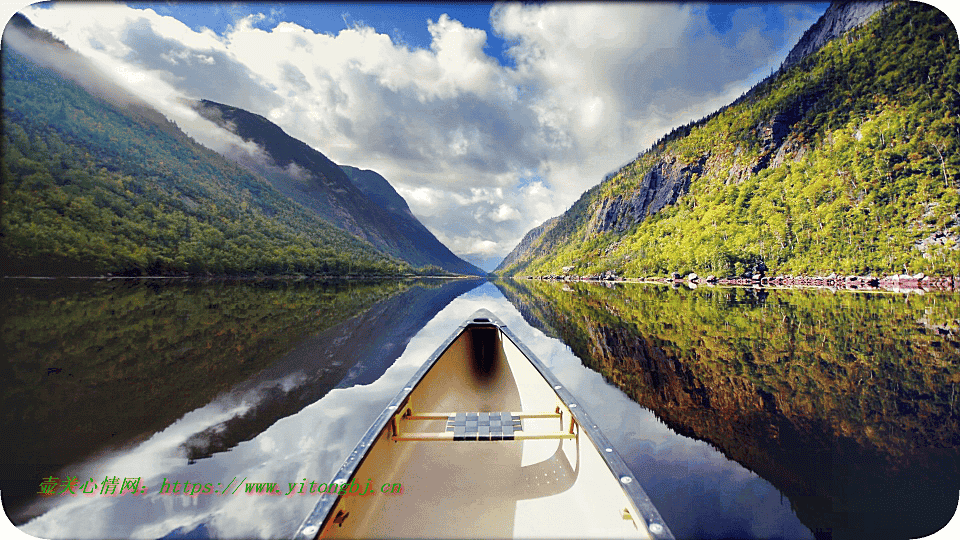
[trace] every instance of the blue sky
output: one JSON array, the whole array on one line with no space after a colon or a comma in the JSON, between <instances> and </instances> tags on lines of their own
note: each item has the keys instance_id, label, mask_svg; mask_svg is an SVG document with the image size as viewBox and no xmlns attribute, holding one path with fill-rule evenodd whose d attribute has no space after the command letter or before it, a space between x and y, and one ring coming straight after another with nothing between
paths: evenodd
<instances>
[{"instance_id":1,"label":"blue sky","mask_svg":"<svg viewBox=\"0 0 960 540\"><path fill-rule=\"evenodd\" d=\"M760 4L738 3L704 4L682 3L382 4L166 2L120 3L54 2L21 8L21 12L94 62L105 74L152 103L198 141L221 152L244 152L259 155L257 150L197 116L186 101L210 99L259 113L338 163L374 170L387 178L419 218L452 251L483 268L492 269L530 229L566 210L577 198L673 128L709 114L732 101L778 67L801 35L825 11L827 3Z\"/></svg>"},{"instance_id":2,"label":"blue sky","mask_svg":"<svg viewBox=\"0 0 960 540\"><path fill-rule=\"evenodd\" d=\"M373 27L380 33L388 35L397 43L403 43L415 48L429 49L432 39L427 27L427 20L437 21L442 14L455 14L455 18L468 27L482 29L487 32L487 53L497 59L501 65L513 65L512 59L505 53L508 43L493 31L490 24L490 12L494 3L416 3L408 2L368 3L291 2L285 3L242 2L127 2L131 7L155 10L158 14L174 16L195 30L206 27L222 35L237 20L252 14L261 13L267 16L253 26L267 30L280 21L293 21L316 32L335 34L355 24L360 24ZM726 2L701 5L706 18L718 33L725 34L733 28L731 19L734 13L749 7L759 7L767 16L767 32L780 32L784 31L784 20L777 5L769 3ZM830 2L808 3L812 9L822 13Z\"/></svg>"},{"instance_id":3,"label":"blue sky","mask_svg":"<svg viewBox=\"0 0 960 540\"><path fill-rule=\"evenodd\" d=\"M205 27L221 34L238 19L254 13L262 13L268 16L254 26L267 29L281 20L292 21L317 32L335 34L355 24L360 24L373 27L380 33L388 35L397 43L405 43L412 47L429 49L431 36L427 28L427 19L437 21L442 14L456 14L456 18L466 26L487 30L488 53L499 58L502 65L510 62L503 56L504 41L490 31L489 16L493 3L448 4L444 3L359 3L297 2L270 4L259 2L220 3L214 2L180 2L174 3L134 2L127 4L133 7L152 8L160 14L174 16L195 30Z\"/></svg>"}]
</instances>

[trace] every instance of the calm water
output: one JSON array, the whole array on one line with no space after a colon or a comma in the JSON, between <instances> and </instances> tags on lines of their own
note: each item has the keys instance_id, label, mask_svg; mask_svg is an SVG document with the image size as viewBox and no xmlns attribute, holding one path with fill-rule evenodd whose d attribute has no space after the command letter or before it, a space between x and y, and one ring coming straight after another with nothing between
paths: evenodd
<instances>
[{"instance_id":1,"label":"calm water","mask_svg":"<svg viewBox=\"0 0 960 540\"><path fill-rule=\"evenodd\" d=\"M377 415L439 343L479 307L490 309L505 321L575 395L628 463L678 538L910 538L932 533L952 518L958 497L960 345L960 296L674 288L633 284L616 286L523 282L441 281L330 282L4 281L3 334L3 429L6 461L0 486L7 515L26 533L45 538L170 538L185 537L273 538L291 535L316 501L310 496L277 497L215 494L188 497L157 493L163 480L209 483L328 481ZM138 478L147 492L113 497L82 494L84 481L101 487L104 477ZM48 476L79 479L76 496L38 497L39 483Z\"/></svg>"}]
</instances>

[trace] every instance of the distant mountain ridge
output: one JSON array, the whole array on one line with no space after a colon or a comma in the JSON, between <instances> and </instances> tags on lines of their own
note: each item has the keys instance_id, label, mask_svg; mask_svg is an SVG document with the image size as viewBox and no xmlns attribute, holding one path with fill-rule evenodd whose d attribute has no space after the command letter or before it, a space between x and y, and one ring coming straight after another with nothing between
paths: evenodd
<instances>
[{"instance_id":1,"label":"distant mountain ridge","mask_svg":"<svg viewBox=\"0 0 960 540\"><path fill-rule=\"evenodd\" d=\"M553 229L561 217L557 216L549 219L540 225L531 230L522 238L520 242L503 260L498 266L498 268L508 268L523 261L524 256L533 248L535 243L541 239L545 233Z\"/></svg>"},{"instance_id":2,"label":"distant mountain ridge","mask_svg":"<svg viewBox=\"0 0 960 540\"><path fill-rule=\"evenodd\" d=\"M460 259L435 237L414 215L403 197L397 193L385 178L375 171L365 170L350 166L342 165L341 168L358 189L389 214L397 226L396 230L406 238L411 239L420 250L429 254L431 258L426 260L428 264L432 264L454 273L484 276L488 273L473 265Z\"/></svg>"},{"instance_id":3,"label":"distant mountain ridge","mask_svg":"<svg viewBox=\"0 0 960 540\"><path fill-rule=\"evenodd\" d=\"M957 32L945 14L919 3L834 3L793 49L783 68L731 104L701 120L677 128L610 177L585 192L564 214L527 234L516 249L493 272L499 275L650 276L670 273L731 276L762 267L779 274L921 272L951 276L960 260L960 205L956 189L960 172L960 100L952 89L960 78Z\"/></svg>"},{"instance_id":4,"label":"distant mountain ridge","mask_svg":"<svg viewBox=\"0 0 960 540\"><path fill-rule=\"evenodd\" d=\"M417 267L435 266L456 274L487 275L484 271L456 256L417 220L403 199L384 178L375 172L339 165L305 143L287 134L278 126L262 116L240 108L202 99L194 106L200 114L243 139L263 149L266 160L257 160L241 151L229 156L266 177L278 189L314 210L323 218L346 231L368 241L376 247Z\"/></svg>"}]
</instances>

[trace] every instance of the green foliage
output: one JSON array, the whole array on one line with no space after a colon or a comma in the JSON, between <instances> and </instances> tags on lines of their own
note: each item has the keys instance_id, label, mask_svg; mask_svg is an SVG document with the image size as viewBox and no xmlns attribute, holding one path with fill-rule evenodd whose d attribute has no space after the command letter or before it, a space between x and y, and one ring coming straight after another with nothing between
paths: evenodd
<instances>
[{"instance_id":1,"label":"green foliage","mask_svg":"<svg viewBox=\"0 0 960 540\"><path fill-rule=\"evenodd\" d=\"M565 266L574 266L573 274L585 275L611 270L628 277L694 272L722 276L740 273L759 260L772 272L796 274L921 272L945 275L960 273L960 116L960 55L956 30L944 14L920 3L895 4L868 24L828 44L818 53L761 84L737 102L700 121L675 130L606 181L585 193L532 248L500 274L556 274ZM623 232L594 233L589 224L605 201L635 196L644 175L657 163L673 160L683 163L705 162L703 173L691 180L690 190L671 205ZM773 137L774 127L789 124L789 132L778 141Z\"/></svg>"},{"instance_id":2,"label":"green foliage","mask_svg":"<svg viewBox=\"0 0 960 540\"><path fill-rule=\"evenodd\" d=\"M2 428L9 442L4 449L14 463L43 464L45 468L73 463L102 446L162 430L181 417L267 368L305 338L364 313L373 305L420 284L395 280L246 280L242 281L134 280L7 280L0 282L3 351Z\"/></svg>"},{"instance_id":3,"label":"green foliage","mask_svg":"<svg viewBox=\"0 0 960 540\"><path fill-rule=\"evenodd\" d=\"M960 382L960 295L945 293L915 295L712 287L687 288L631 283L607 287L599 284L550 282L538 280L502 280L496 284L530 324L565 342L575 355L680 435L702 440L771 483L789 500L794 511L811 530L832 531L833 538L922 538L924 526L945 523L956 509L956 485L960 475L960 402L956 388ZM923 500L922 511L938 516L922 521L913 500ZM624 430L643 430L643 424L624 419Z\"/></svg>"},{"instance_id":4,"label":"green foliage","mask_svg":"<svg viewBox=\"0 0 960 540\"><path fill-rule=\"evenodd\" d=\"M395 275L409 270L409 266L377 251L367 243L336 229L262 180L191 140L171 123L150 119L157 114L131 105L121 108L95 97L77 85L5 48L3 52L3 107L2 212L0 247L5 273L53 275L113 273L124 274L370 274Z\"/></svg>"},{"instance_id":5,"label":"green foliage","mask_svg":"<svg viewBox=\"0 0 960 540\"><path fill-rule=\"evenodd\" d=\"M434 265L425 265L424 267L419 267L415 270L415 274L421 276L450 276L454 275L441 267Z\"/></svg>"},{"instance_id":6,"label":"green foliage","mask_svg":"<svg viewBox=\"0 0 960 540\"><path fill-rule=\"evenodd\" d=\"M960 353L960 296L948 293L902 295L795 289L759 290L729 287L672 288L664 285L628 284L610 288L588 283L555 283L536 280L504 280L496 283L513 304L524 307L525 316L536 318L588 365L610 379L624 381L628 367L620 364L636 355L636 351L615 349L648 342L707 387L722 394L725 380L733 373L746 384L780 396L781 403L790 403L791 413L820 418L842 432L877 421L882 411L894 411L901 392L918 397L924 413L916 418L882 417L882 421L901 425L853 434L874 446L906 445L914 449L928 440L914 438L911 433L919 428L933 434L941 423L923 424L931 417L952 417L954 385L960 382L960 366L955 361ZM657 393L655 388L621 386L629 395L644 396ZM604 340L604 334L613 330L624 333L619 340ZM886 437L872 437L882 431Z\"/></svg>"}]
</instances>

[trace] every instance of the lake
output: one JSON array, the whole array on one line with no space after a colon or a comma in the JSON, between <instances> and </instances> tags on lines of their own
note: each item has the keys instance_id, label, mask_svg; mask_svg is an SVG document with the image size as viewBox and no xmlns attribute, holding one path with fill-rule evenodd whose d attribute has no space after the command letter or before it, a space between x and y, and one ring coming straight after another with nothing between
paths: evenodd
<instances>
[{"instance_id":1,"label":"lake","mask_svg":"<svg viewBox=\"0 0 960 540\"><path fill-rule=\"evenodd\" d=\"M492 310L543 361L576 397L628 464L677 538L916 538L935 532L954 516L960 488L960 335L960 295L681 286L466 280L41 280L5 279L3 287L4 462L0 479L5 512L22 531L43 538L274 538L292 535L317 500L310 496L274 497L227 493L227 487L249 482L298 482L328 482L373 421L436 347L479 307ZM211 484L218 492L189 496L159 493L164 482ZM102 493L114 478L117 495ZM44 480L54 494L38 495Z\"/></svg>"}]
</instances>

